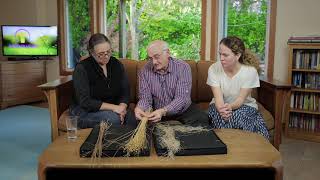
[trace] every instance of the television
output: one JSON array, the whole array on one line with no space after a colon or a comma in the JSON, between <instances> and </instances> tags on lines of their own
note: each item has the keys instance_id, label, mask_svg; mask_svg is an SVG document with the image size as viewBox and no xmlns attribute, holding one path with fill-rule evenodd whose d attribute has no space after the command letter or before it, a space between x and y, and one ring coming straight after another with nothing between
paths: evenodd
<instances>
[{"instance_id":1,"label":"television","mask_svg":"<svg viewBox=\"0 0 320 180\"><path fill-rule=\"evenodd\" d=\"M58 40L57 42L58 35L57 26L42 26L20 25L1 25L2 41L2 50L3 56L14 57L34 57L38 58L44 56L58 56Z\"/></svg>"}]
</instances>

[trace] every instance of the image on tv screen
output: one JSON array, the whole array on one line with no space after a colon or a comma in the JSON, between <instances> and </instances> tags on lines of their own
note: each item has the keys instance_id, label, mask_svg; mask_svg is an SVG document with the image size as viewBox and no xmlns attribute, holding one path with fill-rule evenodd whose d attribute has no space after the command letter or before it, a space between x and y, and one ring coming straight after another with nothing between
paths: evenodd
<instances>
[{"instance_id":1,"label":"image on tv screen","mask_svg":"<svg viewBox=\"0 0 320 180\"><path fill-rule=\"evenodd\" d=\"M57 42L57 26L2 26L2 48L4 56L57 56L58 51Z\"/></svg>"}]
</instances>

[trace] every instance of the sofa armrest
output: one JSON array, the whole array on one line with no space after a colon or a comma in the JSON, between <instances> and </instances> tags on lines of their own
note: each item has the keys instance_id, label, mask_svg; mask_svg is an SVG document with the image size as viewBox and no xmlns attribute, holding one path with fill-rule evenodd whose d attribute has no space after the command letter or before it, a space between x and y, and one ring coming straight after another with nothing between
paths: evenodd
<instances>
[{"instance_id":1,"label":"sofa armrest","mask_svg":"<svg viewBox=\"0 0 320 180\"><path fill-rule=\"evenodd\" d=\"M281 134L282 130L281 126L282 122L282 119L286 119L286 113L285 113L288 107L287 100L287 98L289 98L291 87L291 85L287 83L272 79L263 78L261 79L260 80L260 87L256 90L258 90L258 102L262 104L272 115L274 118L274 127L275 125L274 132L274 146L278 149L281 142Z\"/></svg>"},{"instance_id":2,"label":"sofa armrest","mask_svg":"<svg viewBox=\"0 0 320 180\"><path fill-rule=\"evenodd\" d=\"M68 75L70 76L63 77L59 79L38 86L45 94L47 98L49 106L50 117L51 121L51 137L52 141L59 136L58 127L58 120L60 116L69 106L71 102L72 94L73 90L72 75Z\"/></svg>"}]
</instances>

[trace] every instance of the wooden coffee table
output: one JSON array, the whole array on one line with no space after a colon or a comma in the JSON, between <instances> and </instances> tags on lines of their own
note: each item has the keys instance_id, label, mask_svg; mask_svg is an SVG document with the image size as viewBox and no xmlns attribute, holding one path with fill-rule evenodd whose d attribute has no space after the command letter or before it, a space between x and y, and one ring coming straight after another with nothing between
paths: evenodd
<instances>
[{"instance_id":1,"label":"wooden coffee table","mask_svg":"<svg viewBox=\"0 0 320 180\"><path fill-rule=\"evenodd\" d=\"M43 180L47 179L48 173L52 174L56 171L61 171L65 172L69 170L74 172L75 170L83 171L87 169L91 171L95 169L104 170L112 170L108 172L120 172L116 170L128 170L133 169L137 171L142 169L146 172L146 170L156 170L157 173L168 170L179 170L184 173L187 172L191 174L192 170L203 173L224 171L225 172L238 172L242 170L249 172L261 169L273 171L272 179L281 180L283 175L282 171L283 169L280 153L262 136L254 133L233 129L223 129L215 130L216 133L228 147L228 153L223 155L180 156L176 156L173 160L166 157L158 157L155 152L154 147L151 151L151 155L147 157L113 157L101 158L100 161L94 162L89 158L80 158L79 153L80 147L89 134L91 129L78 130L78 137L76 141L72 142L68 141L65 135L60 136L43 152L39 158L38 167L38 179ZM188 171L182 171L188 169Z\"/></svg>"}]
</instances>

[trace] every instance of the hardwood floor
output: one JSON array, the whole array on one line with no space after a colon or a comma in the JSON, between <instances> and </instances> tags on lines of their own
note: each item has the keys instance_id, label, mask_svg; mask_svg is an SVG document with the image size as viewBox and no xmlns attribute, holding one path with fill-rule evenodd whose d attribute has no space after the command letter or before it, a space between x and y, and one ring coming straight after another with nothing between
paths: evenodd
<instances>
[{"instance_id":1,"label":"hardwood floor","mask_svg":"<svg viewBox=\"0 0 320 180\"><path fill-rule=\"evenodd\" d=\"M315 180L319 179L320 173L320 155L319 157L320 151L320 143L304 141L300 140L293 139L282 136L282 143L280 146L280 154L281 152L284 168L284 180Z\"/></svg>"}]
</instances>

